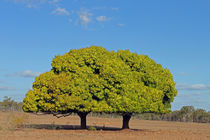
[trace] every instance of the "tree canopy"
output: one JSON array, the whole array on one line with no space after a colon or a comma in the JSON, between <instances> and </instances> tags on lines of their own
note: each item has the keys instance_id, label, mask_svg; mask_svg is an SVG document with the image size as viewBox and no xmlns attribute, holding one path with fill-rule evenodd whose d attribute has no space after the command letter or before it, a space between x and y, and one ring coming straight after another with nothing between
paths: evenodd
<instances>
[{"instance_id":1,"label":"tree canopy","mask_svg":"<svg viewBox=\"0 0 210 140\"><path fill-rule=\"evenodd\" d=\"M168 69L165 69L159 64L145 55L139 55L136 53L131 53L129 50L109 51L101 47L91 46L91 47L80 49L73 49L63 55L57 55L52 61L52 69L48 72L42 74L36 78L33 84L33 89L28 91L23 102L23 110L27 112L40 112L51 113L55 115L68 115L73 112L78 114L81 119L81 124L82 128L86 128L86 115L91 112L119 113L123 115L123 128L129 128L128 123L132 114L135 113L142 113L146 112L165 113L170 111L170 105L177 93L175 89L175 83L172 75Z\"/></svg>"}]
</instances>

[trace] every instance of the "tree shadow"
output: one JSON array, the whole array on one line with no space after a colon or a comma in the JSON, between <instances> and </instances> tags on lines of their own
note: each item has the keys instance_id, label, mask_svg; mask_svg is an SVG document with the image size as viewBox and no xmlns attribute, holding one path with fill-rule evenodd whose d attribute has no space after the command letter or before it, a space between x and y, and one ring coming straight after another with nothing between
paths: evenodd
<instances>
[{"instance_id":1,"label":"tree shadow","mask_svg":"<svg viewBox=\"0 0 210 140\"><path fill-rule=\"evenodd\" d=\"M100 126L87 126L87 129L81 129L80 126L81 125L66 125L50 124L28 124L24 126L26 127L24 128L37 129L42 129L55 130L91 130L91 127L93 127L97 129L95 130L110 131L120 131L125 130L120 128L114 127L110 127ZM146 130L138 129L129 129L127 130L134 131L144 131Z\"/></svg>"}]
</instances>

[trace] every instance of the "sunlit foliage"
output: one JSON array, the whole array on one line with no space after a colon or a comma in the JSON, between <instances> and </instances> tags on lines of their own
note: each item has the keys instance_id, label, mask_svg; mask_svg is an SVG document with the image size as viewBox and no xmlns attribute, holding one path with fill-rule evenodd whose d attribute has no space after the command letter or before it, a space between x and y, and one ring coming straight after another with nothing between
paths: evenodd
<instances>
[{"instance_id":1,"label":"sunlit foliage","mask_svg":"<svg viewBox=\"0 0 210 140\"><path fill-rule=\"evenodd\" d=\"M164 68L146 55L140 55L135 53L131 53L129 50L109 51L101 47L92 46L90 47L76 50L75 48L63 55L57 55L52 61L52 69L48 72L42 74L36 78L33 84L33 89L28 92L23 102L23 110L27 112L45 112L59 114L67 114L73 112L77 113L80 112L97 112L118 113L122 114L150 112L163 113L169 112L171 106L170 104L178 93L175 89L175 82L173 81L173 77L169 70Z\"/></svg>"}]
</instances>

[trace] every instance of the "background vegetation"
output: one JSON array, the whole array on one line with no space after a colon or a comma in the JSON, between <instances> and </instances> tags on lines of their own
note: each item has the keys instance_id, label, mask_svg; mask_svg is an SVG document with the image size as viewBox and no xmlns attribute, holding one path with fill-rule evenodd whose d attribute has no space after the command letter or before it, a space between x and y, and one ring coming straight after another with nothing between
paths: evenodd
<instances>
[{"instance_id":1,"label":"background vegetation","mask_svg":"<svg viewBox=\"0 0 210 140\"><path fill-rule=\"evenodd\" d=\"M13 100L9 97L5 96L2 102L0 102L0 111L22 111L22 107L23 103L21 102L17 102Z\"/></svg>"},{"instance_id":2,"label":"background vegetation","mask_svg":"<svg viewBox=\"0 0 210 140\"><path fill-rule=\"evenodd\" d=\"M184 106L179 110L173 111L169 113L165 114L146 113L141 114L137 114L136 113L135 118L143 120L158 120L171 121L190 122L206 123L210 123L210 111L208 111L208 112L203 109L196 109L192 106ZM1 102L0 103L0 111L15 111L22 112L22 102L17 102L13 100L9 97L5 96L3 101ZM103 117L110 117L115 118L120 117L118 118L122 117L116 114L95 113L90 113L90 116Z\"/></svg>"}]
</instances>

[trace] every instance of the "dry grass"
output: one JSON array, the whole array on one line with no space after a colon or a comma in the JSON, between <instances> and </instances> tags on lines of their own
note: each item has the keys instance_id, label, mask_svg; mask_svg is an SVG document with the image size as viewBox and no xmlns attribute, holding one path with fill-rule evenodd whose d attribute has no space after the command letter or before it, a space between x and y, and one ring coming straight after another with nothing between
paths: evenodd
<instances>
[{"instance_id":1,"label":"dry grass","mask_svg":"<svg viewBox=\"0 0 210 140\"><path fill-rule=\"evenodd\" d=\"M26 113L6 113L0 112L0 140L48 140L99 140L103 139L110 140L169 140L210 140L210 124L186 123L175 122L153 121L148 121L132 119L130 123L131 130L120 130L122 124L121 119L88 117L87 120L87 125L90 127L96 127L97 131L84 130L80 130L78 125L80 124L79 117L75 116L71 116L63 118L58 119L50 115L45 115L39 116L31 114L27 114L27 121L22 122L23 117ZM27 128L21 129L16 129L12 131L8 128L9 120L7 119L12 117L10 116L16 116L18 124L17 126L20 127L19 122Z\"/></svg>"}]
</instances>

